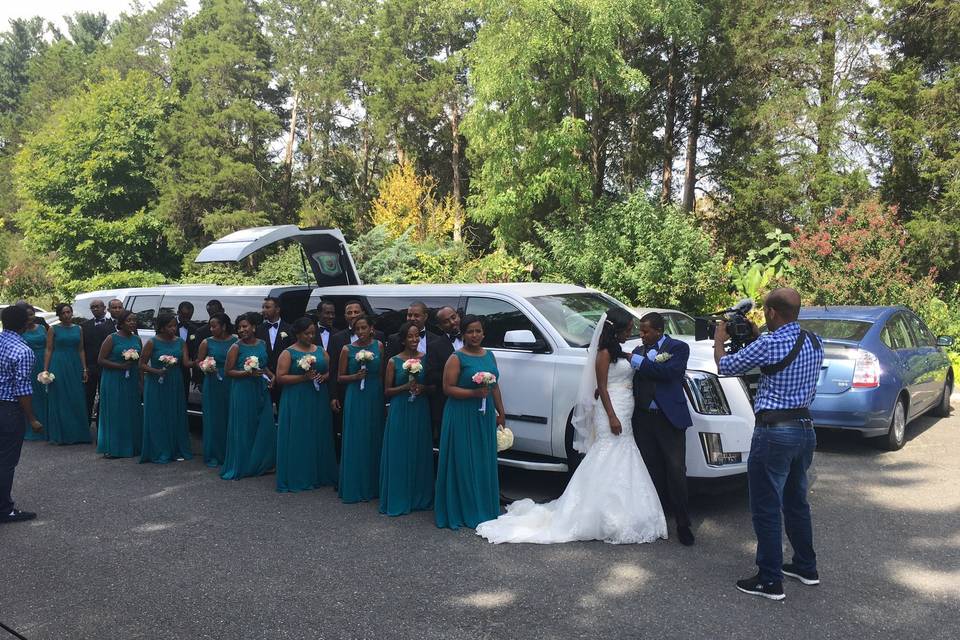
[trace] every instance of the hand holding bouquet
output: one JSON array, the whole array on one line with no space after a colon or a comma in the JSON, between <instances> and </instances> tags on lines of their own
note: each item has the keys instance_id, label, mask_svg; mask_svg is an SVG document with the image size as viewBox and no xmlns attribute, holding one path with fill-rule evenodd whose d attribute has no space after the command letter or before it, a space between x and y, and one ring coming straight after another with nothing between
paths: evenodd
<instances>
[{"instance_id":1,"label":"hand holding bouquet","mask_svg":"<svg viewBox=\"0 0 960 640\"><path fill-rule=\"evenodd\" d=\"M39 382L47 387L55 381L55 375L47 371L41 371L37 377L38 382Z\"/></svg>"},{"instance_id":2,"label":"hand holding bouquet","mask_svg":"<svg viewBox=\"0 0 960 640\"><path fill-rule=\"evenodd\" d=\"M261 367L258 356L248 356L243 363L243 368L245 372L251 373L255 373L259 371Z\"/></svg>"},{"instance_id":3,"label":"hand holding bouquet","mask_svg":"<svg viewBox=\"0 0 960 640\"><path fill-rule=\"evenodd\" d=\"M121 355L124 361L128 363L133 363L139 361L140 355L139 351L133 348L130 348L123 351ZM125 371L124 377L129 379L130 375L130 366Z\"/></svg>"},{"instance_id":4,"label":"hand holding bouquet","mask_svg":"<svg viewBox=\"0 0 960 640\"><path fill-rule=\"evenodd\" d=\"M158 359L163 369L169 369L177 364L178 360L175 356L169 355L161 355ZM164 377L163 373L161 373L158 380L160 384L164 384Z\"/></svg>"},{"instance_id":5,"label":"hand holding bouquet","mask_svg":"<svg viewBox=\"0 0 960 640\"><path fill-rule=\"evenodd\" d=\"M317 361L316 355L308 354L301 357L297 362L299 368L305 372L313 381L314 386L317 391L321 388L316 376L316 372L313 369Z\"/></svg>"},{"instance_id":6,"label":"hand holding bouquet","mask_svg":"<svg viewBox=\"0 0 960 640\"><path fill-rule=\"evenodd\" d=\"M419 376L423 371L423 366L420 359L413 358L405 361L402 366L403 370L408 373L409 376L411 389L408 401L413 402L419 393L418 387L420 382Z\"/></svg>"},{"instance_id":7,"label":"hand holding bouquet","mask_svg":"<svg viewBox=\"0 0 960 640\"><path fill-rule=\"evenodd\" d=\"M489 372L479 371L472 378L473 382L482 388L488 389L498 381L495 375ZM485 414L487 397L484 395L481 400L480 412Z\"/></svg>"},{"instance_id":8,"label":"hand holding bouquet","mask_svg":"<svg viewBox=\"0 0 960 640\"><path fill-rule=\"evenodd\" d=\"M360 370L366 373L367 363L372 361L375 357L371 351L363 349L357 352L355 356L355 360L360 363ZM363 391L365 387L365 378L361 378L360 383L360 390Z\"/></svg>"}]
</instances>

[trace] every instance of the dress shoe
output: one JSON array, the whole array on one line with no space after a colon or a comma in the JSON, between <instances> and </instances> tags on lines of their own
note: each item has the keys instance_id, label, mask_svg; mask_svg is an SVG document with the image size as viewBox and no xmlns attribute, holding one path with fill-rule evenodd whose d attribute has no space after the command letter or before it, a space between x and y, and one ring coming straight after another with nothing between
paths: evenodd
<instances>
[{"instance_id":1,"label":"dress shoe","mask_svg":"<svg viewBox=\"0 0 960 640\"><path fill-rule=\"evenodd\" d=\"M685 546L693 546L695 542L695 538L690 527L688 526L677 526L678 541Z\"/></svg>"}]
</instances>

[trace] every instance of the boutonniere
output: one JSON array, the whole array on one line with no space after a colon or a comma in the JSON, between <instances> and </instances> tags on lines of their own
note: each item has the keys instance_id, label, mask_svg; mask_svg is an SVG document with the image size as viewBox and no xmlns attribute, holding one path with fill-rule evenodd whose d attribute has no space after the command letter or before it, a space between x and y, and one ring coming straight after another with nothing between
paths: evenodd
<instances>
[{"instance_id":1,"label":"boutonniere","mask_svg":"<svg viewBox=\"0 0 960 640\"><path fill-rule=\"evenodd\" d=\"M661 352L655 356L654 360L658 363L662 363L667 361L672 358L672 354L668 352Z\"/></svg>"},{"instance_id":2,"label":"boutonniere","mask_svg":"<svg viewBox=\"0 0 960 640\"><path fill-rule=\"evenodd\" d=\"M195 334L190 334L188 338L191 341L196 339L196 338Z\"/></svg>"},{"instance_id":3,"label":"boutonniere","mask_svg":"<svg viewBox=\"0 0 960 640\"><path fill-rule=\"evenodd\" d=\"M288 336L287 332L281 332L280 335L281 338L286 339Z\"/></svg>"}]
</instances>

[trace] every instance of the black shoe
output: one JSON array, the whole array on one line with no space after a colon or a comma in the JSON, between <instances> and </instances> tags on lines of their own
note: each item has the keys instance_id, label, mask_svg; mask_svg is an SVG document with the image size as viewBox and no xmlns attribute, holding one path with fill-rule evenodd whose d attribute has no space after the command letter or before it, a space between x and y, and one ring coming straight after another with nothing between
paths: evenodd
<instances>
[{"instance_id":1,"label":"black shoe","mask_svg":"<svg viewBox=\"0 0 960 640\"><path fill-rule=\"evenodd\" d=\"M685 546L693 546L695 542L695 538L690 527L688 526L677 526L678 541Z\"/></svg>"},{"instance_id":2,"label":"black shoe","mask_svg":"<svg viewBox=\"0 0 960 640\"><path fill-rule=\"evenodd\" d=\"M31 520L36 518L36 513L16 509L12 509L9 513L0 516L0 524L5 523L10 523Z\"/></svg>"},{"instance_id":3,"label":"black shoe","mask_svg":"<svg viewBox=\"0 0 960 640\"><path fill-rule=\"evenodd\" d=\"M781 582L767 583L760 581L759 574L748 579L737 581L736 585L738 590L745 593L773 600L783 600L785 597Z\"/></svg>"},{"instance_id":4,"label":"black shoe","mask_svg":"<svg viewBox=\"0 0 960 640\"><path fill-rule=\"evenodd\" d=\"M815 571L809 572L800 570L792 563L782 565L782 573L786 576L796 579L805 585L812 586L819 585L820 581L818 573Z\"/></svg>"}]
</instances>

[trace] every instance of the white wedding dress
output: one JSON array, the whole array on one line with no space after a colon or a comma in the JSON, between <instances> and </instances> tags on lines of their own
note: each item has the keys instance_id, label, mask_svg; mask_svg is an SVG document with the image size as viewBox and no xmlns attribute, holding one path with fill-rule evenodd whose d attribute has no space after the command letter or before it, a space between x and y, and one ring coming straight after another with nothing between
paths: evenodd
<instances>
[{"instance_id":1,"label":"white wedding dress","mask_svg":"<svg viewBox=\"0 0 960 640\"><path fill-rule=\"evenodd\" d=\"M666 521L657 493L633 437L631 420L634 406L632 384L633 372L627 359L621 358L609 366L608 391L613 408L622 426L622 433L618 436L611 432L607 415L599 400L594 401L593 420L593 441L561 497L549 503L538 504L529 499L523 499L508 505L506 514L478 525L475 532L493 543L559 543L580 540L601 540L612 544L644 543L667 537Z\"/></svg>"}]
</instances>

